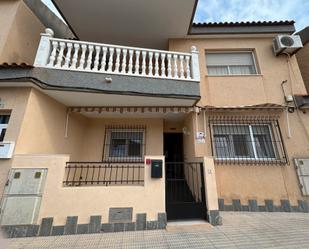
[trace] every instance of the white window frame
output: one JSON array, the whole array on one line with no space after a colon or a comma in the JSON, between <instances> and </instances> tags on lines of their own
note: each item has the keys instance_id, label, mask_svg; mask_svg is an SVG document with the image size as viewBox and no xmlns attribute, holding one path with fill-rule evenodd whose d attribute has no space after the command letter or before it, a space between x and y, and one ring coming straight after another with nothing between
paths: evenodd
<instances>
[{"instance_id":1,"label":"white window frame","mask_svg":"<svg viewBox=\"0 0 309 249\"><path fill-rule=\"evenodd\" d=\"M6 130L7 131L8 126L8 122L7 124L0 124L0 135L1 135L3 130ZM0 116L9 116L9 120L10 118L10 114L0 114ZM1 142L6 141L4 140L2 141L0 141Z\"/></svg>"},{"instance_id":2,"label":"white window frame","mask_svg":"<svg viewBox=\"0 0 309 249\"><path fill-rule=\"evenodd\" d=\"M112 159L112 160L116 158L123 159L129 159L136 160L140 159L142 160L145 154L145 129L126 129L116 128L114 129L107 129L106 132L108 132L106 138L107 141L109 141L109 143L106 143L105 141L104 148L105 146L104 151L105 151L104 155L104 159ZM142 137L141 151L141 155L140 157L120 156L115 156L117 157L110 156L111 138L112 131L113 132L124 132L128 133L133 132L139 132L143 134ZM128 149L127 147L126 150Z\"/></svg>"},{"instance_id":3,"label":"white window frame","mask_svg":"<svg viewBox=\"0 0 309 249\"><path fill-rule=\"evenodd\" d=\"M255 53L253 50L246 50L236 51L238 50L230 51L232 50L227 51L221 50L223 51L209 51L209 50L205 52L207 75L208 76L212 77L216 77L238 76L249 76L260 75L257 64ZM228 71L228 74L219 74L213 75L209 74L209 72L207 62L207 54L221 54L223 53L228 53L232 54L243 53L251 53L251 54L253 61L253 65L255 69L255 73L253 74L231 74L231 70L230 69L231 65L211 65L214 66L219 66L226 67ZM247 65L242 65L245 66L249 66Z\"/></svg>"},{"instance_id":4,"label":"white window frame","mask_svg":"<svg viewBox=\"0 0 309 249\"><path fill-rule=\"evenodd\" d=\"M221 160L249 160L256 161L260 160L267 161L267 160L271 161L276 160L278 159L278 155L276 146L273 141L273 135L272 124L268 123L262 124L264 123L259 124L255 124L254 123L250 124L213 124L212 126L212 130L214 126L245 126L249 127L249 132L250 138L252 142L252 147L254 155L254 159L253 157L218 157L217 154L215 143L215 137L216 133L212 132L213 142L213 146L215 154L215 158ZM254 136L252 129L252 126L266 126L268 127L271 141L274 157L258 157ZM225 134L228 135L230 134Z\"/></svg>"}]
</instances>

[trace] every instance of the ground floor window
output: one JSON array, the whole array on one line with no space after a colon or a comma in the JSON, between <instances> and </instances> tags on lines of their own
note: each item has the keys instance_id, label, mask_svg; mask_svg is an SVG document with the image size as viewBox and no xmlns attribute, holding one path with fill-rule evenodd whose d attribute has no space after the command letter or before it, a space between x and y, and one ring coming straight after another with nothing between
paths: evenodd
<instances>
[{"instance_id":1,"label":"ground floor window","mask_svg":"<svg viewBox=\"0 0 309 249\"><path fill-rule=\"evenodd\" d=\"M110 126L106 128L105 137L104 147L103 160L116 161L143 161L144 154L145 150L145 127L141 126L127 126L129 127L121 126Z\"/></svg>"},{"instance_id":2,"label":"ground floor window","mask_svg":"<svg viewBox=\"0 0 309 249\"><path fill-rule=\"evenodd\" d=\"M1 143L4 139L8 125L9 119L10 119L10 115L8 114L0 114L0 141Z\"/></svg>"},{"instance_id":3,"label":"ground floor window","mask_svg":"<svg viewBox=\"0 0 309 249\"><path fill-rule=\"evenodd\" d=\"M287 163L287 160L284 146L282 142L282 138L278 121L267 118L258 117L254 118L228 117L214 117L210 119L210 124L213 153L217 162L231 162L246 163L250 162L275 163L273 162Z\"/></svg>"}]
</instances>

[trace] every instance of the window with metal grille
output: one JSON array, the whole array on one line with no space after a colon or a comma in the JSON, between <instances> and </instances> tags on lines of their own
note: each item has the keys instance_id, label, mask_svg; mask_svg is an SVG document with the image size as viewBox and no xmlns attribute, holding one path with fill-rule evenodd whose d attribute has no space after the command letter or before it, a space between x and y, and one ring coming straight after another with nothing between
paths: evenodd
<instances>
[{"instance_id":1,"label":"window with metal grille","mask_svg":"<svg viewBox=\"0 0 309 249\"><path fill-rule=\"evenodd\" d=\"M265 119L248 119L246 118L243 120L239 118L234 119L221 117L221 118L210 119L210 128L213 136L211 136L213 153L217 162L227 162L248 163L252 162L271 163L287 163L288 161L286 155L285 148L283 144L279 125L277 120Z\"/></svg>"},{"instance_id":2,"label":"window with metal grille","mask_svg":"<svg viewBox=\"0 0 309 249\"><path fill-rule=\"evenodd\" d=\"M206 61L207 65L208 75L213 76L236 75L248 75L257 74L257 69L253 52L251 51L230 51L226 52L206 52Z\"/></svg>"},{"instance_id":3,"label":"window with metal grille","mask_svg":"<svg viewBox=\"0 0 309 249\"><path fill-rule=\"evenodd\" d=\"M1 143L4 139L5 135L8 125L9 119L10 119L10 115L8 114L1 114L0 117L0 141Z\"/></svg>"},{"instance_id":4,"label":"window with metal grille","mask_svg":"<svg viewBox=\"0 0 309 249\"><path fill-rule=\"evenodd\" d=\"M129 127L121 126L110 126L106 128L105 137L105 142L104 149L103 160L113 161L117 161L124 162L122 161L136 162L143 161L144 154L145 148L145 127L141 126L127 126Z\"/></svg>"}]
</instances>

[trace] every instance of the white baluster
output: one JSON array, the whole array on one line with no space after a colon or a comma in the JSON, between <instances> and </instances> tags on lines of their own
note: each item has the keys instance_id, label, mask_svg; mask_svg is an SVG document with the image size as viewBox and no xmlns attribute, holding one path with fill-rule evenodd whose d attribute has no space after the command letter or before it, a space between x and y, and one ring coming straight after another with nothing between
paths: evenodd
<instances>
[{"instance_id":1,"label":"white baluster","mask_svg":"<svg viewBox=\"0 0 309 249\"><path fill-rule=\"evenodd\" d=\"M172 77L172 71L171 60L171 56L172 58L171 54L167 54L168 63L167 70L168 74L167 77L170 78Z\"/></svg>"},{"instance_id":2,"label":"white baluster","mask_svg":"<svg viewBox=\"0 0 309 249\"><path fill-rule=\"evenodd\" d=\"M83 44L81 45L82 51L82 52L79 62L79 66L78 68L79 70L84 69L85 59L86 50L87 46Z\"/></svg>"},{"instance_id":3,"label":"white baluster","mask_svg":"<svg viewBox=\"0 0 309 249\"><path fill-rule=\"evenodd\" d=\"M129 50L129 59L128 70L128 74L132 74L133 64L133 50Z\"/></svg>"},{"instance_id":4,"label":"white baluster","mask_svg":"<svg viewBox=\"0 0 309 249\"><path fill-rule=\"evenodd\" d=\"M119 71L120 63L120 57L121 49L120 48L116 48L116 57L115 68L115 72L121 72Z\"/></svg>"},{"instance_id":5,"label":"white baluster","mask_svg":"<svg viewBox=\"0 0 309 249\"><path fill-rule=\"evenodd\" d=\"M109 72L112 72L113 64L114 48L109 48L109 54L110 52L109 56L108 69L107 71Z\"/></svg>"},{"instance_id":6,"label":"white baluster","mask_svg":"<svg viewBox=\"0 0 309 249\"><path fill-rule=\"evenodd\" d=\"M146 55L147 55L146 51L142 51L142 76L145 76L146 74Z\"/></svg>"},{"instance_id":7,"label":"white baluster","mask_svg":"<svg viewBox=\"0 0 309 249\"><path fill-rule=\"evenodd\" d=\"M174 78L178 78L178 68L177 61L178 55L174 54L173 56L174 64Z\"/></svg>"},{"instance_id":8,"label":"white baluster","mask_svg":"<svg viewBox=\"0 0 309 249\"><path fill-rule=\"evenodd\" d=\"M159 62L158 64L159 53L155 53L155 75L153 76L158 77L159 75Z\"/></svg>"},{"instance_id":9,"label":"white baluster","mask_svg":"<svg viewBox=\"0 0 309 249\"><path fill-rule=\"evenodd\" d=\"M67 51L65 59L65 63L63 67L64 68L69 68L69 66L71 59L72 43L67 43Z\"/></svg>"},{"instance_id":10,"label":"white baluster","mask_svg":"<svg viewBox=\"0 0 309 249\"><path fill-rule=\"evenodd\" d=\"M100 56L101 48L100 46L95 46L96 54L94 62L94 65L93 70L98 71L99 69L99 60Z\"/></svg>"},{"instance_id":11,"label":"white baluster","mask_svg":"<svg viewBox=\"0 0 309 249\"><path fill-rule=\"evenodd\" d=\"M126 73L126 69L127 63L126 65L127 61L126 63L127 59L127 49L123 49L122 52L122 62L121 73Z\"/></svg>"},{"instance_id":12,"label":"white baluster","mask_svg":"<svg viewBox=\"0 0 309 249\"><path fill-rule=\"evenodd\" d=\"M186 64L186 77L187 79L191 79L190 63L190 56L185 56Z\"/></svg>"},{"instance_id":13,"label":"white baluster","mask_svg":"<svg viewBox=\"0 0 309 249\"><path fill-rule=\"evenodd\" d=\"M166 72L165 57L166 55L167 54L163 53L161 55L161 75L162 77L166 77Z\"/></svg>"},{"instance_id":14,"label":"white baluster","mask_svg":"<svg viewBox=\"0 0 309 249\"><path fill-rule=\"evenodd\" d=\"M148 64L149 70L149 76L153 76L153 52L149 52L149 66Z\"/></svg>"},{"instance_id":15,"label":"white baluster","mask_svg":"<svg viewBox=\"0 0 309 249\"><path fill-rule=\"evenodd\" d=\"M60 42L60 49L57 59L57 63L55 67L60 68L61 68L61 66L63 59L63 55L65 47L66 44L64 42Z\"/></svg>"},{"instance_id":16,"label":"white baluster","mask_svg":"<svg viewBox=\"0 0 309 249\"><path fill-rule=\"evenodd\" d=\"M89 45L88 48L88 54L87 63L86 70L91 70L92 59L92 55L93 53L94 47L93 45Z\"/></svg>"},{"instance_id":17,"label":"white baluster","mask_svg":"<svg viewBox=\"0 0 309 249\"><path fill-rule=\"evenodd\" d=\"M184 56L182 55L179 56L180 62L180 78L183 79L184 79L184 64L183 66L184 60Z\"/></svg>"},{"instance_id":18,"label":"white baluster","mask_svg":"<svg viewBox=\"0 0 309 249\"><path fill-rule=\"evenodd\" d=\"M191 55L192 53L191 60L191 65L192 79L196 81L200 81L200 77L199 64L199 58L197 48L194 46L192 46L191 49Z\"/></svg>"},{"instance_id":19,"label":"white baluster","mask_svg":"<svg viewBox=\"0 0 309 249\"><path fill-rule=\"evenodd\" d=\"M50 56L48 66L54 66L54 63L56 58L56 54L58 46L58 42L57 41L53 41L52 44L53 48Z\"/></svg>"},{"instance_id":20,"label":"white baluster","mask_svg":"<svg viewBox=\"0 0 309 249\"><path fill-rule=\"evenodd\" d=\"M139 73L139 66L140 60L139 62L140 55L140 51L138 50L136 51L135 52L136 57L135 60L135 75L138 75Z\"/></svg>"},{"instance_id":21,"label":"white baluster","mask_svg":"<svg viewBox=\"0 0 309 249\"><path fill-rule=\"evenodd\" d=\"M107 71L105 70L106 66L107 49L107 47L104 47L102 48L103 52L101 63L101 67L100 71L103 72Z\"/></svg>"},{"instance_id":22,"label":"white baluster","mask_svg":"<svg viewBox=\"0 0 309 249\"><path fill-rule=\"evenodd\" d=\"M80 45L76 43L74 45L74 53L71 66L70 67L70 68L75 69L76 69L77 62L78 58L78 56Z\"/></svg>"}]
</instances>

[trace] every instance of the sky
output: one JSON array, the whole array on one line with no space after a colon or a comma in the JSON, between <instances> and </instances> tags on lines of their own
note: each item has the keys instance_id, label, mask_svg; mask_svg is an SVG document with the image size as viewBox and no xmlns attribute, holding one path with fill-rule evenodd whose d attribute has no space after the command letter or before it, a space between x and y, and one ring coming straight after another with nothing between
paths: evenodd
<instances>
[{"instance_id":1,"label":"sky","mask_svg":"<svg viewBox=\"0 0 309 249\"><path fill-rule=\"evenodd\" d=\"M199 0L195 17L193 22L222 22L229 21L227 22L246 21L269 21L292 20L296 20L296 30L298 31L309 25L309 0ZM42 0L47 6L51 8L54 12L60 16L54 6L52 5L51 0Z\"/></svg>"}]
</instances>

